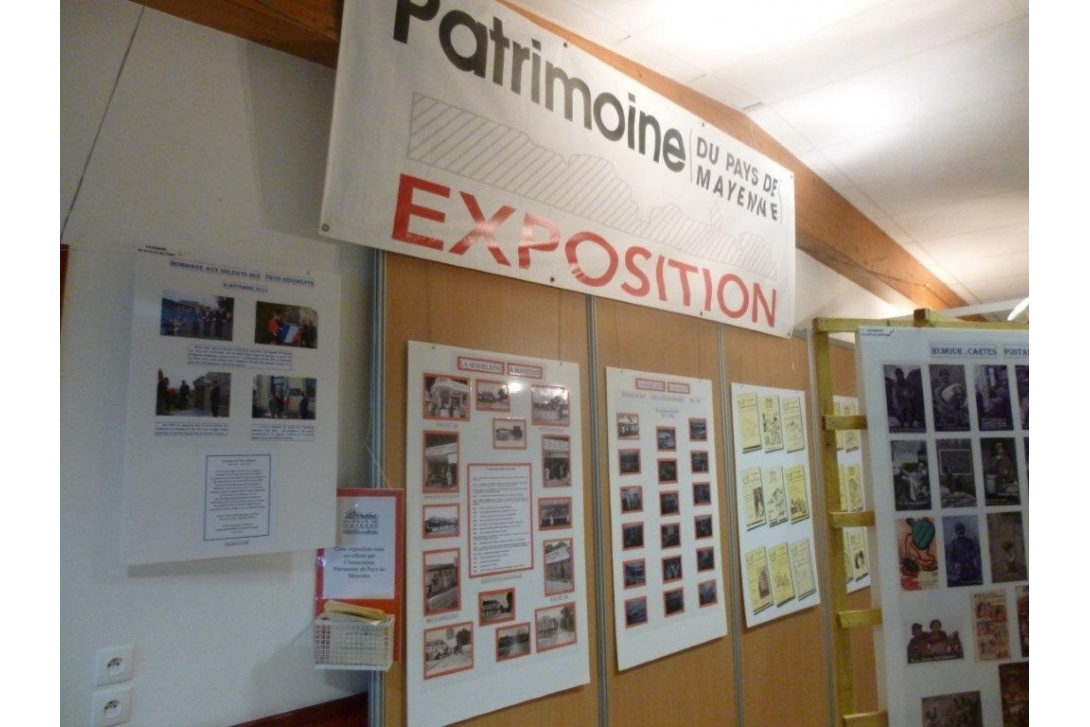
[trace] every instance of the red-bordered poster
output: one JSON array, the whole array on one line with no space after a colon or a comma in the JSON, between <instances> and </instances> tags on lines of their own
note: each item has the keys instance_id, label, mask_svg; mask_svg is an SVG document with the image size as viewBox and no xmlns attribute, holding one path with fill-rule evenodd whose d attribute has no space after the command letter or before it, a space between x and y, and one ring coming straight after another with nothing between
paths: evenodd
<instances>
[{"instance_id":1,"label":"red-bordered poster","mask_svg":"<svg viewBox=\"0 0 1090 727\"><path fill-rule=\"evenodd\" d=\"M415 342L409 343L406 491L406 657L409 726L444 725L589 682L586 597L579 368L575 363L543 360Z\"/></svg>"}]
</instances>

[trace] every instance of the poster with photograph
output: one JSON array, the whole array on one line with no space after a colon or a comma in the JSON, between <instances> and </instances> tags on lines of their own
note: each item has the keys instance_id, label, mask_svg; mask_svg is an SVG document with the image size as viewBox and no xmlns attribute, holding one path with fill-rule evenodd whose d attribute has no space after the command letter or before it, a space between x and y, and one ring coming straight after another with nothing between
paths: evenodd
<instances>
[{"instance_id":1,"label":"poster with photograph","mask_svg":"<svg viewBox=\"0 0 1090 727\"><path fill-rule=\"evenodd\" d=\"M406 675L410 725L445 725L589 682L589 667L585 572L580 373L577 364L415 342L409 342L406 486ZM643 492L628 492L630 506L644 508Z\"/></svg>"},{"instance_id":2,"label":"poster with photograph","mask_svg":"<svg viewBox=\"0 0 1090 727\"><path fill-rule=\"evenodd\" d=\"M121 558L128 565L321 548L335 541L338 372L340 329L340 277L268 270L244 263L196 260L148 252L138 256L135 277L121 526Z\"/></svg>"},{"instance_id":3,"label":"poster with photograph","mask_svg":"<svg viewBox=\"0 0 1090 727\"><path fill-rule=\"evenodd\" d=\"M1025 665L1028 658L1028 435L1028 331L1011 329L880 328L860 328L857 348L861 406L868 419L864 449L866 492L875 513L871 554L871 575L876 607L882 610L883 624L875 629L876 654L881 663L880 699L888 711L890 724L1002 725L1007 711L996 670L998 666ZM1026 643L1021 649L1023 615L1024 606Z\"/></svg>"},{"instance_id":4,"label":"poster with photograph","mask_svg":"<svg viewBox=\"0 0 1090 727\"><path fill-rule=\"evenodd\" d=\"M839 470L841 510L847 512L860 512L866 509L866 499L864 481L863 453L861 449L860 430L843 430L837 432L837 459ZM846 590L850 593L870 587L870 555L867 528L844 528L843 533L846 566L845 570ZM834 410L837 415L852 416L859 414L859 401L856 397L834 396Z\"/></svg>"},{"instance_id":5,"label":"poster with photograph","mask_svg":"<svg viewBox=\"0 0 1090 727\"><path fill-rule=\"evenodd\" d=\"M752 627L819 604L821 600L813 565L816 561L812 487L807 441L807 424L804 392L734 383L731 388L735 477L739 507L739 546L746 625ZM757 402L763 446L746 448L747 432L741 421L741 407L749 407L751 402Z\"/></svg>"},{"instance_id":6,"label":"poster with photograph","mask_svg":"<svg viewBox=\"0 0 1090 727\"><path fill-rule=\"evenodd\" d=\"M606 368L610 498L612 518L614 617L618 669L625 670L725 635L727 630L719 491L715 452L714 403L711 381L671 375Z\"/></svg>"}]
</instances>

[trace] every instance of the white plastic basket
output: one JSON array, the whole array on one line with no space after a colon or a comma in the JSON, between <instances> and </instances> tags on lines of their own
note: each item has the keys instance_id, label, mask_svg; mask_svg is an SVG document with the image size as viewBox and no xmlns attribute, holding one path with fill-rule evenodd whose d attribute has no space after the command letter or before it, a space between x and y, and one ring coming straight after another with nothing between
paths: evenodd
<instances>
[{"instance_id":1,"label":"white plastic basket","mask_svg":"<svg viewBox=\"0 0 1090 727\"><path fill-rule=\"evenodd\" d=\"M313 655L316 668L387 671L392 664L394 640L394 619L392 615L386 622L373 622L359 620L316 618L313 625Z\"/></svg>"}]
</instances>

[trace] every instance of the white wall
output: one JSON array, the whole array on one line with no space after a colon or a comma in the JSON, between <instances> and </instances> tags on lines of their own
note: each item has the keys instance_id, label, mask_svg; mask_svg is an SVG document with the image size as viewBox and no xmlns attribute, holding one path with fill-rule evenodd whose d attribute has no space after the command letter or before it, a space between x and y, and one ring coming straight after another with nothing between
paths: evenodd
<instances>
[{"instance_id":1,"label":"white wall","mask_svg":"<svg viewBox=\"0 0 1090 727\"><path fill-rule=\"evenodd\" d=\"M364 368L368 340L369 251L324 240L317 233L334 79L331 70L120 0L61 0L61 126L60 215L64 242L72 246L61 340L60 619L60 724L89 725L93 655L100 647L135 644L133 727L227 725L361 691L366 681L360 673L314 670L305 637L313 593L312 551L129 568L118 564L118 531L134 249L149 243L197 258L228 256L288 270L338 271L343 277L339 486L360 486L369 465L363 443L369 403ZM799 253L798 319L804 328L815 315L882 317L903 314Z\"/></svg>"},{"instance_id":2,"label":"white wall","mask_svg":"<svg viewBox=\"0 0 1090 727\"><path fill-rule=\"evenodd\" d=\"M334 81L333 71L119 0L66 0L62 3L61 240L72 245L61 341L60 638L60 724L90 725L93 654L100 647L135 644L133 727L226 725L363 691L363 673L314 670L305 637L313 596L313 551L129 568L118 564L118 531L134 249L145 244L164 246L196 258L241 256L269 269L339 271L343 285L342 393L339 485L360 487L366 466L361 445L367 413L365 371L369 253L362 248L323 241L317 231Z\"/></svg>"}]
</instances>

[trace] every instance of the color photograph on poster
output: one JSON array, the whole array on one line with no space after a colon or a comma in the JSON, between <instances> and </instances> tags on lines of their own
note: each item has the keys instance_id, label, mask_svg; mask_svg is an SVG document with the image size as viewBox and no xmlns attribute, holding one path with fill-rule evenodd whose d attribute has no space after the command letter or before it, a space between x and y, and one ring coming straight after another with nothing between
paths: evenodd
<instances>
[{"instance_id":1,"label":"color photograph on poster","mask_svg":"<svg viewBox=\"0 0 1090 727\"><path fill-rule=\"evenodd\" d=\"M334 541L338 413L340 316L340 278L334 275L263 269L245 261L189 260L159 251L137 255L125 426L127 430L121 504L121 560L130 565L301 550L315 550ZM281 341L268 336L270 318L279 315L287 327ZM321 346L305 324L322 320Z\"/></svg>"},{"instance_id":2,"label":"color photograph on poster","mask_svg":"<svg viewBox=\"0 0 1090 727\"><path fill-rule=\"evenodd\" d=\"M448 724L589 682L582 467L581 408L579 368L575 363L543 360L410 341L407 403L406 514L410 526L406 543L406 676L411 726ZM638 487L622 498L633 507L646 507Z\"/></svg>"},{"instance_id":3,"label":"color photograph on poster","mask_svg":"<svg viewBox=\"0 0 1090 727\"><path fill-rule=\"evenodd\" d=\"M1003 724L1006 707L997 676L997 664L1024 666L1029 652L1021 648L1023 619L1017 609L1028 606L1028 387L1028 331L1006 328L955 329L874 327L858 330L857 362L861 406L869 421L886 422L886 426L868 426L865 451L870 486L866 493L875 513L870 574L884 623L875 629L876 654L886 678L878 685L892 724ZM1028 640L1028 616L1023 620Z\"/></svg>"},{"instance_id":4,"label":"color photograph on poster","mask_svg":"<svg viewBox=\"0 0 1090 727\"><path fill-rule=\"evenodd\" d=\"M753 627L819 604L820 592L814 568L816 560L814 525L812 514L813 493L809 465L805 392L733 383L731 389L736 498L738 504L739 557L746 626ZM761 446L752 446L753 415L744 412L755 405Z\"/></svg>"},{"instance_id":5,"label":"color photograph on poster","mask_svg":"<svg viewBox=\"0 0 1090 727\"><path fill-rule=\"evenodd\" d=\"M618 669L625 670L727 634L726 610L718 594L723 593L722 572L716 565L722 563L718 474L715 459L714 405L710 380L610 368L606 369L612 521L614 616Z\"/></svg>"}]
</instances>

